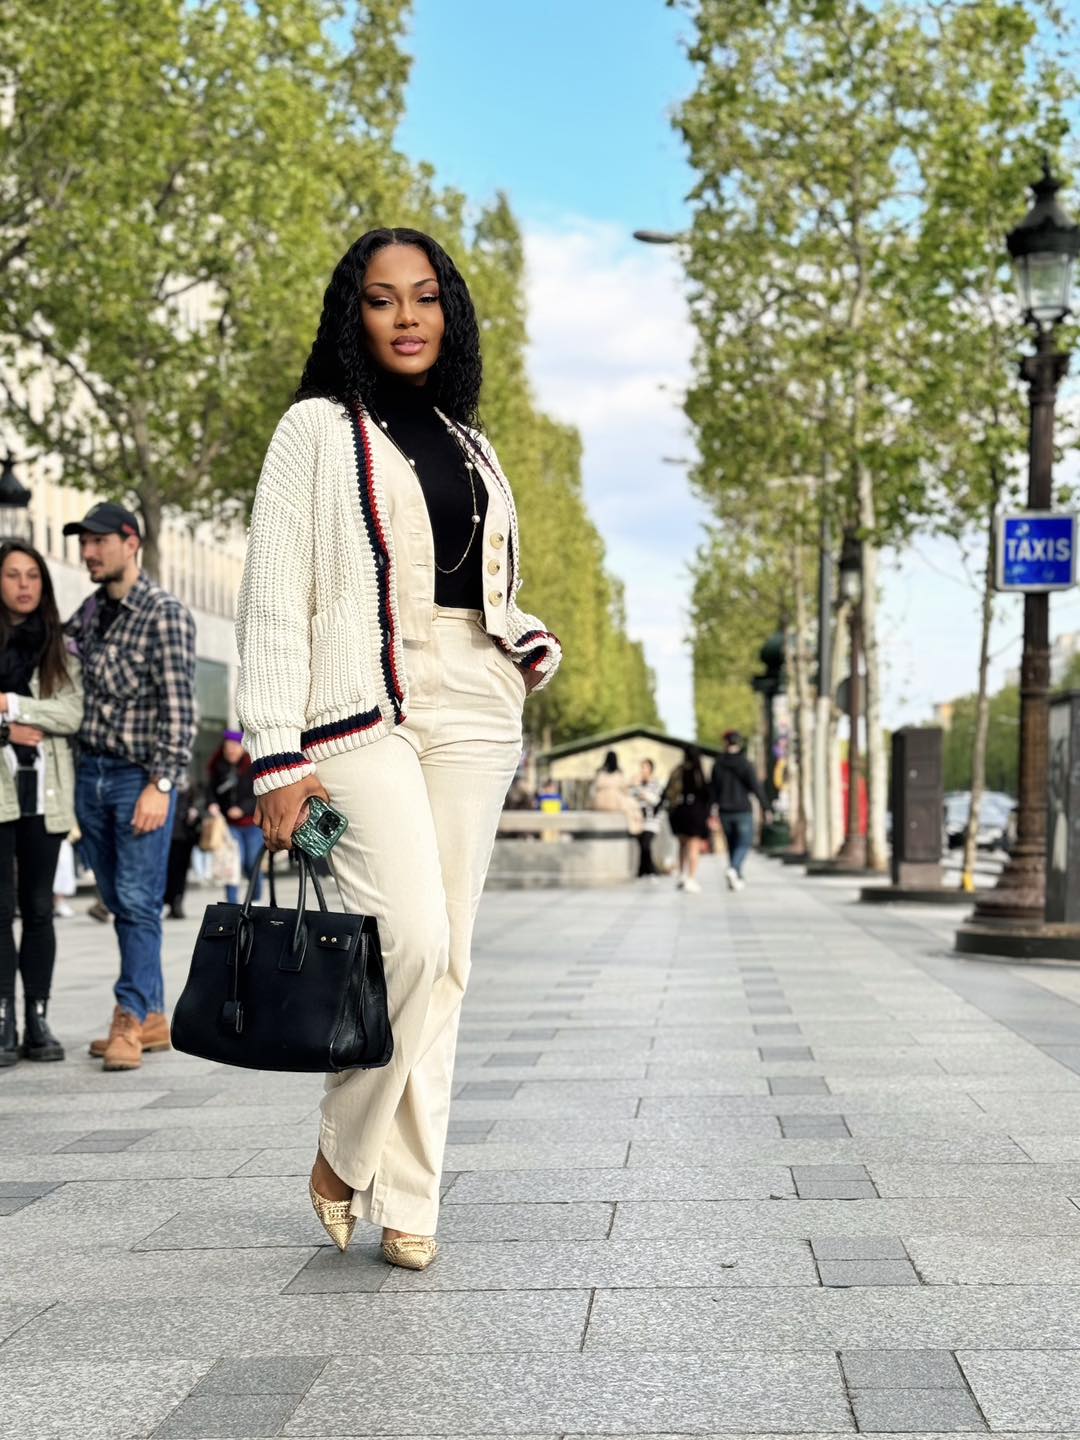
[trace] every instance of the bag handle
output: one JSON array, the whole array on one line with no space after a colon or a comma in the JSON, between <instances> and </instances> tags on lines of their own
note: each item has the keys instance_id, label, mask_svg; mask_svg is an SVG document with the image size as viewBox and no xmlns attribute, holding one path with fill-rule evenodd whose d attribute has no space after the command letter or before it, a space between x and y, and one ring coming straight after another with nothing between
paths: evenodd
<instances>
[{"instance_id":1,"label":"bag handle","mask_svg":"<svg viewBox=\"0 0 1080 1440\"><path fill-rule=\"evenodd\" d=\"M299 862L301 887L298 908L302 912L306 907L306 877L310 875L320 911L326 912L328 908L322 883L310 858L301 851L293 851ZM254 893L265 847L260 852L256 863L252 868L242 908L244 915L248 914L254 902ZM277 908L275 856L271 852L268 866L269 902L272 907Z\"/></svg>"}]
</instances>

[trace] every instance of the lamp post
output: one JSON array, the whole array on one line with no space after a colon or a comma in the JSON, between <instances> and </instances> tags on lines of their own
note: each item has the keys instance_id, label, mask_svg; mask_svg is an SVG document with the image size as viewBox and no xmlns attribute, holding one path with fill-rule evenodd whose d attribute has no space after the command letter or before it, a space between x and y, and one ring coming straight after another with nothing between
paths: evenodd
<instances>
[{"instance_id":1,"label":"lamp post","mask_svg":"<svg viewBox=\"0 0 1080 1440\"><path fill-rule=\"evenodd\" d=\"M1021 682L1018 827L1016 843L996 887L980 897L970 920L956 935L959 951L994 953L993 932L999 932L1004 953L1014 953L1016 937L1039 930L1044 925L1048 764L1049 596L1045 593L1025 594ZM1046 511L1052 508L1052 481L1054 414L1058 387L1068 368L1069 357L1055 348L1055 327L1070 313L1073 270L1080 247L1080 227L1073 223L1055 198L1061 185L1044 161L1043 175L1032 187L1036 203L1006 239L1024 318L1035 330L1036 351L1022 360L1019 374L1028 384L1030 413L1028 509Z\"/></svg>"},{"instance_id":2,"label":"lamp post","mask_svg":"<svg viewBox=\"0 0 1080 1440\"><path fill-rule=\"evenodd\" d=\"M7 517L18 511L25 512L32 498L32 492L21 484L15 474L13 455L7 451L0 473L0 516L4 517L0 522L0 534L20 534L25 527L22 523L9 532Z\"/></svg>"},{"instance_id":3,"label":"lamp post","mask_svg":"<svg viewBox=\"0 0 1080 1440\"><path fill-rule=\"evenodd\" d=\"M861 710L861 612L862 590L862 545L855 528L845 527L838 570L840 598L849 605L850 659L848 686L849 743L848 750L848 796L845 840L834 862L838 868L860 870L866 868L866 841L861 832L860 793L859 783L861 763L860 732Z\"/></svg>"}]
</instances>

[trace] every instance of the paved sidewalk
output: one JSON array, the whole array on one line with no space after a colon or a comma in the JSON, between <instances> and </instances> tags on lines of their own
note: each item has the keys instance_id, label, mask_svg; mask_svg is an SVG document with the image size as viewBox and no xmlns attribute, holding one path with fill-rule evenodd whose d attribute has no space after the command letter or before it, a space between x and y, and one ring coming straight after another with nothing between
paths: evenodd
<instances>
[{"instance_id":1,"label":"paved sidewalk","mask_svg":"<svg viewBox=\"0 0 1080 1440\"><path fill-rule=\"evenodd\" d=\"M89 919L63 923L56 1027L71 1048L66 1065L20 1066L0 1076L0 1427L4 1440L302 1436L314 1440L385 1436L807 1435L1080 1432L1080 1054L1080 970L949 960L952 913L851 905L852 889L757 860L746 893L728 896L713 861L701 897L678 895L668 882L601 892L495 893L485 899L459 1058L439 1262L421 1276L383 1266L367 1229L343 1258L325 1244L306 1199L320 1081L234 1072L177 1055L151 1056L138 1074L105 1076L83 1047L109 1014L113 937ZM196 923L168 925L172 995L180 984Z\"/></svg>"}]
</instances>

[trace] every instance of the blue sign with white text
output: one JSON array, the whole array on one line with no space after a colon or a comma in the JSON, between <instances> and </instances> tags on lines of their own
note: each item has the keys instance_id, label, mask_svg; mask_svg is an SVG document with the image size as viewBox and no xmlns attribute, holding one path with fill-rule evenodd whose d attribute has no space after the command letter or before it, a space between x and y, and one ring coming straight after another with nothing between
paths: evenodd
<instances>
[{"instance_id":1,"label":"blue sign with white text","mask_svg":"<svg viewBox=\"0 0 1080 1440\"><path fill-rule=\"evenodd\" d=\"M1031 511L1005 515L999 518L996 586L999 590L1033 593L1067 589L1074 585L1076 578L1077 516L1070 514Z\"/></svg>"}]
</instances>

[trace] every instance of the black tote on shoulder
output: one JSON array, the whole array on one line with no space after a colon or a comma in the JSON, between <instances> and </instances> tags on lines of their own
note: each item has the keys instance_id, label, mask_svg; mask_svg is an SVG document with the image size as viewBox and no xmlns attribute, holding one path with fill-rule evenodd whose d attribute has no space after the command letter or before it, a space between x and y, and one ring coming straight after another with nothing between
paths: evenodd
<instances>
[{"instance_id":1,"label":"black tote on shoulder","mask_svg":"<svg viewBox=\"0 0 1080 1440\"><path fill-rule=\"evenodd\" d=\"M329 912L319 877L308 858L298 851L300 884L296 909L277 906L272 858L270 869L270 905L252 905L259 866L255 865L243 904L216 903L207 907L194 950L189 975L172 1019L172 1043L176 1049L208 1060L261 1070L323 1073L384 1066L394 1052L378 928L374 917ZM320 907L308 913L305 906L309 876Z\"/></svg>"}]
</instances>

